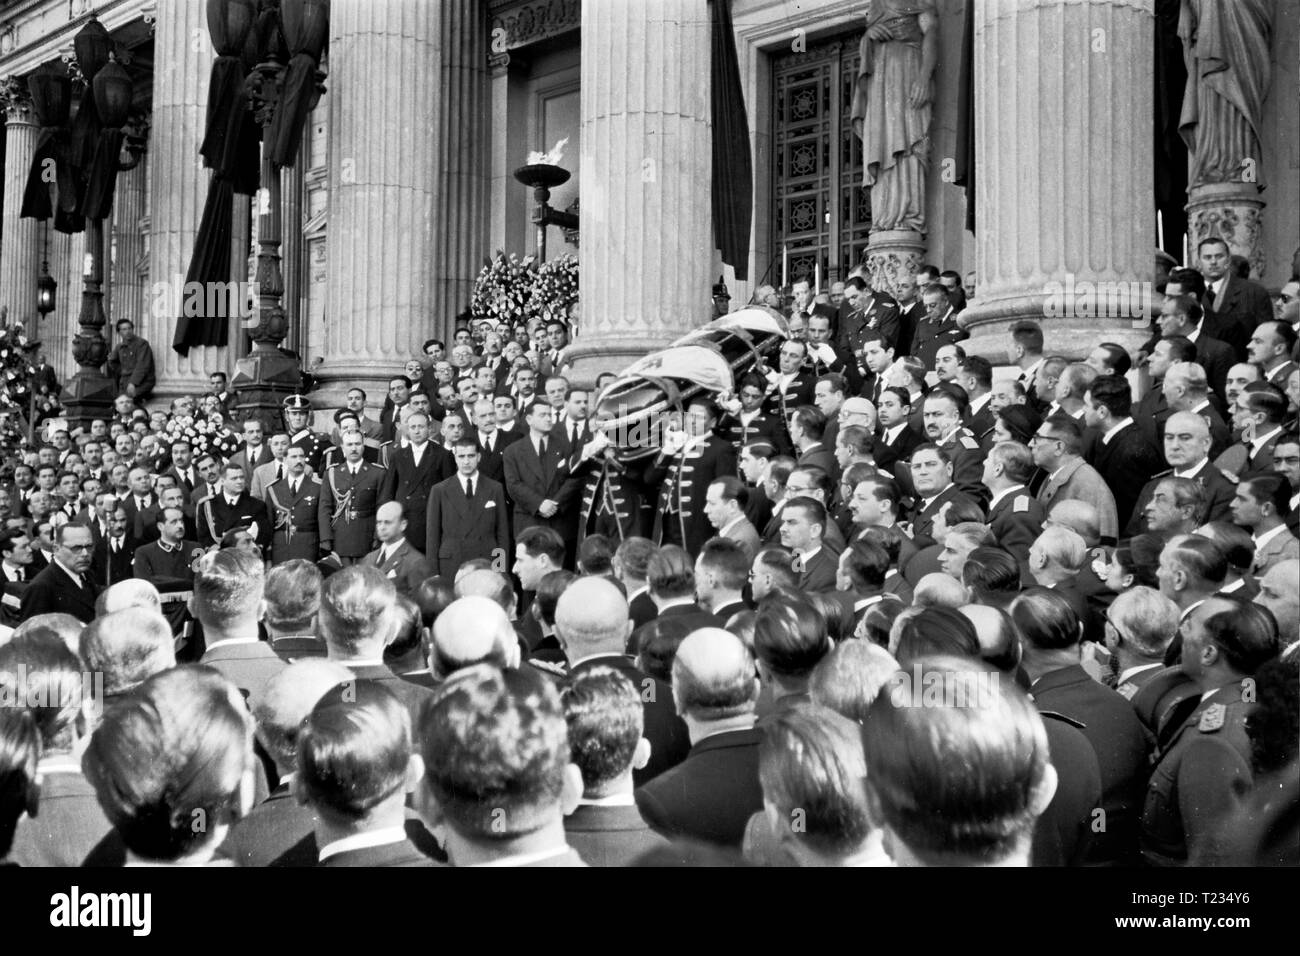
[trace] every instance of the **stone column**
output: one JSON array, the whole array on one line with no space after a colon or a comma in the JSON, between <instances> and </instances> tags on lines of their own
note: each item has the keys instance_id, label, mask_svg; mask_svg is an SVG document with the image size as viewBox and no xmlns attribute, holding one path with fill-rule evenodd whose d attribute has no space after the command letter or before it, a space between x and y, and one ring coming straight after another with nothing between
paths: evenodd
<instances>
[{"instance_id":1,"label":"stone column","mask_svg":"<svg viewBox=\"0 0 1300 956\"><path fill-rule=\"evenodd\" d=\"M444 38L441 5L423 0L337 0L331 6L329 75L325 100L329 110L329 228L324 361L314 371L322 385L317 408L340 406L347 387L358 383L368 392L383 393L386 378L419 350L434 302L439 247L464 226L438 205L438 163L444 131L437 124L439 98L447 94L443 87Z\"/></svg>"},{"instance_id":2,"label":"stone column","mask_svg":"<svg viewBox=\"0 0 1300 956\"><path fill-rule=\"evenodd\" d=\"M0 86L0 105L4 107L5 127L5 150L3 223L0 229L3 239L0 249L0 306L7 306L10 322L24 322L29 332L36 330L36 284L41 264L41 224L38 220L19 218L23 194L34 151L38 129L26 83L11 77Z\"/></svg>"},{"instance_id":3,"label":"stone column","mask_svg":"<svg viewBox=\"0 0 1300 956\"><path fill-rule=\"evenodd\" d=\"M623 0L584 0L582 9L581 124L581 320L570 351L576 380L593 380L599 371L620 369L635 359L709 320L713 238L711 229L710 20L706 0L665 0L653 3L628 3Z\"/></svg>"},{"instance_id":4,"label":"stone column","mask_svg":"<svg viewBox=\"0 0 1300 956\"><path fill-rule=\"evenodd\" d=\"M282 299L287 321L288 335L282 344L305 358L303 344L306 340L303 311L304 284L303 279L305 270L303 230L304 221L303 206L305 167L308 158L305 146L300 148L295 165L281 170L282 182L281 202L282 214L282 271L285 289Z\"/></svg>"},{"instance_id":5,"label":"stone column","mask_svg":"<svg viewBox=\"0 0 1300 956\"><path fill-rule=\"evenodd\" d=\"M977 300L964 314L973 339L966 347L998 363L1007 361L1009 325L1024 318L1042 322L1048 351L1082 359L1098 341L1110 340L1136 349L1148 334L1156 242L1151 161L1153 4L1151 0L1001 0L976 5L975 41L977 160Z\"/></svg>"},{"instance_id":6,"label":"stone column","mask_svg":"<svg viewBox=\"0 0 1300 956\"><path fill-rule=\"evenodd\" d=\"M416 330L422 339L434 334L448 340L455 331L455 316L469 305L476 275L490 250L486 247L488 216L488 187L491 168L487 154L489 139L487 120L491 108L487 59L487 5L479 0L442 0L438 3L441 62L439 93L431 122L436 132L436 206L443 227L435 232L432 295L429 304L430 314Z\"/></svg>"},{"instance_id":7,"label":"stone column","mask_svg":"<svg viewBox=\"0 0 1300 956\"><path fill-rule=\"evenodd\" d=\"M153 103L150 150L159 161L149 164L150 249L150 311L141 332L152 344L157 373L154 401L165 402L176 396L204 391L210 371L229 370L228 348L194 348L183 358L171 348L178 315L172 314L189 265L211 175L202 165L199 149L204 133L210 70L215 55L207 32L204 3L161 3L157 5L154 42ZM152 292L161 288L170 293L155 302ZM242 279L244 269L241 263L236 275Z\"/></svg>"},{"instance_id":8,"label":"stone column","mask_svg":"<svg viewBox=\"0 0 1300 956\"><path fill-rule=\"evenodd\" d=\"M109 328L120 318L129 318L141 329L150 314L145 289L138 272L139 261L144 251L144 241L139 222L143 219L146 184L146 157L141 157L140 163L132 169L119 173L112 213L112 236L110 246L112 253L110 280L106 298Z\"/></svg>"}]
</instances>

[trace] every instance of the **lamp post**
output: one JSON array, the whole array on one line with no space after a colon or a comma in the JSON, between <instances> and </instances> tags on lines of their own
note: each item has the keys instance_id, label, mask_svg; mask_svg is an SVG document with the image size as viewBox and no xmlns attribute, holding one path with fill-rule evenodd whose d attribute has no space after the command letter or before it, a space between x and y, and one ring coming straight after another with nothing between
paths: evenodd
<instances>
[{"instance_id":1,"label":"lamp post","mask_svg":"<svg viewBox=\"0 0 1300 956\"><path fill-rule=\"evenodd\" d=\"M513 174L517 181L534 190L534 197L537 203L532 219L537 228L537 259L543 263L546 259L546 228L551 225L575 232L579 230L579 218L577 214L555 209L549 205L550 189L565 184L571 177L570 171L549 163L536 163L519 167Z\"/></svg>"},{"instance_id":2,"label":"lamp post","mask_svg":"<svg viewBox=\"0 0 1300 956\"><path fill-rule=\"evenodd\" d=\"M251 317L244 322L253 343L250 354L237 362L232 386L240 398L236 413L242 421L252 417L278 428L281 421L283 398L299 390L301 380L300 360L281 351L280 345L289 330L282 299L284 292L281 249L282 237L282 202L281 169L271 156L272 129L278 110L282 107L288 50L281 24L281 15L299 31L305 19L314 24L319 4L308 0L262 0L265 29L259 40L259 64L249 73L245 86L249 107L262 130L260 187L255 197L258 217L258 246L255 275L256 300ZM324 73L317 69L311 109L324 91ZM318 61L327 33L321 33L315 55Z\"/></svg>"}]
</instances>

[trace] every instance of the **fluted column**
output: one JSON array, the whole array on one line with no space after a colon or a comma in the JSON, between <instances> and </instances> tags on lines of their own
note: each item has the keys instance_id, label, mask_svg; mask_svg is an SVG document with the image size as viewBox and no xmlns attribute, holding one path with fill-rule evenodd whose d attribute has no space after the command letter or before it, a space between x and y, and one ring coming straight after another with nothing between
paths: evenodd
<instances>
[{"instance_id":1,"label":"fluted column","mask_svg":"<svg viewBox=\"0 0 1300 956\"><path fill-rule=\"evenodd\" d=\"M334 0L330 18L330 74L326 99L329 111L329 228L324 361L315 371L323 386L321 406L339 405L347 386L355 383L382 392L384 380L420 349L433 303L435 264L442 261L439 248L463 226L437 205L440 143L451 131L438 128L436 105L442 95L445 36L441 4L417 0Z\"/></svg>"},{"instance_id":2,"label":"fluted column","mask_svg":"<svg viewBox=\"0 0 1300 956\"><path fill-rule=\"evenodd\" d=\"M38 220L19 218L23 194L38 131L26 83L10 77L0 88L0 104L4 107L5 129L4 206L0 248L0 305L8 306L10 322L22 321L32 330L36 324L36 282L41 262L40 232L41 224Z\"/></svg>"},{"instance_id":3,"label":"fluted column","mask_svg":"<svg viewBox=\"0 0 1300 956\"><path fill-rule=\"evenodd\" d=\"M108 320L110 328L119 318L129 318L140 329L148 314L144 287L138 272L138 264L144 250L144 242L140 224L145 209L146 173L146 158L142 157L140 163L132 169L119 172L112 214L112 233L110 247L112 251L111 276L106 301L108 305Z\"/></svg>"},{"instance_id":4,"label":"fluted column","mask_svg":"<svg viewBox=\"0 0 1300 956\"><path fill-rule=\"evenodd\" d=\"M282 169L281 205L282 209L282 271L285 289L283 297L288 333L282 345L305 356L302 344L305 340L305 330L302 326L303 320L304 275L303 198L307 150L302 146L294 166Z\"/></svg>"},{"instance_id":5,"label":"fluted column","mask_svg":"<svg viewBox=\"0 0 1300 956\"><path fill-rule=\"evenodd\" d=\"M572 351L575 377L587 380L603 369L616 369L707 320L710 312L710 267L714 256L711 229L711 140L709 91L710 27L706 0L661 0L650 4L623 0L584 0L582 7L581 114L581 319Z\"/></svg>"},{"instance_id":6,"label":"fluted column","mask_svg":"<svg viewBox=\"0 0 1300 956\"><path fill-rule=\"evenodd\" d=\"M162 400L204 390L209 372L228 369L227 348L192 348L184 358L171 348L178 316L172 312L186 275L206 197L211 172L202 166L198 150L203 138L210 69L215 57L206 27L205 4L194 2L167 2L157 4L154 41L153 104L150 149L156 161L149 164L150 246L150 290L167 290L163 302L152 301L143 333L153 347L158 381L153 398Z\"/></svg>"},{"instance_id":7,"label":"fluted column","mask_svg":"<svg viewBox=\"0 0 1300 956\"><path fill-rule=\"evenodd\" d=\"M973 350L997 362L1007 360L1009 325L1024 318L1042 322L1049 352L1082 358L1101 340L1140 345L1151 306L1155 243L1151 165L1153 0L988 0L975 7L977 214L976 261L978 300L967 312Z\"/></svg>"},{"instance_id":8,"label":"fluted column","mask_svg":"<svg viewBox=\"0 0 1300 956\"><path fill-rule=\"evenodd\" d=\"M477 272L489 251L486 246L490 165L488 150L489 79L487 65L487 4L476 0L439 0L441 50L440 89L432 122L437 132L436 209L446 228L436 234L433 249L434 285L427 318L418 330L422 338L435 333L449 339L454 332L456 315L469 305Z\"/></svg>"}]
</instances>

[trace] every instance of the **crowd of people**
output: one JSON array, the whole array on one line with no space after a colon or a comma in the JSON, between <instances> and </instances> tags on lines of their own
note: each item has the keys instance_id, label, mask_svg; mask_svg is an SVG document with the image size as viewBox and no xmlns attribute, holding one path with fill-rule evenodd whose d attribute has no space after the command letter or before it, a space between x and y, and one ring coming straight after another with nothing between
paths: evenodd
<instances>
[{"instance_id":1,"label":"crowd of people","mask_svg":"<svg viewBox=\"0 0 1300 956\"><path fill-rule=\"evenodd\" d=\"M227 377L214 373L207 395L147 406L154 383L148 344L128 334L111 367L121 389L112 417L72 430L55 418L38 447L12 455L0 500L0 860L25 865L225 864L242 866L903 865L1163 866L1299 862L1300 460L1297 281L1275 301L1235 269L1221 240L1202 242L1196 267L1171 271L1150 340L1137 351L1102 341L1079 361L1051 351L1051 326L1022 320L1009 330L1010 375L965 350L962 276L927 265L886 294L860 271L823 295L798 282L783 302L790 337L724 393L693 398L644 455L619 454L594 388L569 379L564 322L458 329L450 344L434 338L390 381L382 403L355 387L337 411L299 394L284 401L283 428L234 419Z\"/></svg>"}]
</instances>

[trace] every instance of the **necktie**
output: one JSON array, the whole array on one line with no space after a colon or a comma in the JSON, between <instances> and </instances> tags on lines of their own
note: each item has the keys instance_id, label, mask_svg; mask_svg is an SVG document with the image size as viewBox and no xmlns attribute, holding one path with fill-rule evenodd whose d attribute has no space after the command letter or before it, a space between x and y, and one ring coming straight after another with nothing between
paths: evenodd
<instances>
[{"instance_id":1,"label":"necktie","mask_svg":"<svg viewBox=\"0 0 1300 956\"><path fill-rule=\"evenodd\" d=\"M466 498L472 501L474 496L473 478L467 478L466 483Z\"/></svg>"},{"instance_id":2,"label":"necktie","mask_svg":"<svg viewBox=\"0 0 1300 956\"><path fill-rule=\"evenodd\" d=\"M121 538L112 538L112 549L114 553L119 553L121 548Z\"/></svg>"},{"instance_id":3,"label":"necktie","mask_svg":"<svg viewBox=\"0 0 1300 956\"><path fill-rule=\"evenodd\" d=\"M579 429L578 425L575 423L572 427L570 437L571 445L575 445L578 443Z\"/></svg>"},{"instance_id":4,"label":"necktie","mask_svg":"<svg viewBox=\"0 0 1300 956\"><path fill-rule=\"evenodd\" d=\"M547 448L545 438L540 438L538 444L538 451L539 459L544 460Z\"/></svg>"},{"instance_id":5,"label":"necktie","mask_svg":"<svg viewBox=\"0 0 1300 956\"><path fill-rule=\"evenodd\" d=\"M283 464L277 463L276 470L276 480L278 481L283 479L284 475ZM296 488L295 491L296 494Z\"/></svg>"},{"instance_id":6,"label":"necktie","mask_svg":"<svg viewBox=\"0 0 1300 956\"><path fill-rule=\"evenodd\" d=\"M19 567L16 572L16 581L21 582L25 581L25 571Z\"/></svg>"},{"instance_id":7,"label":"necktie","mask_svg":"<svg viewBox=\"0 0 1300 956\"><path fill-rule=\"evenodd\" d=\"M290 484L291 496L297 496L300 485L300 481L296 480L292 480Z\"/></svg>"}]
</instances>

